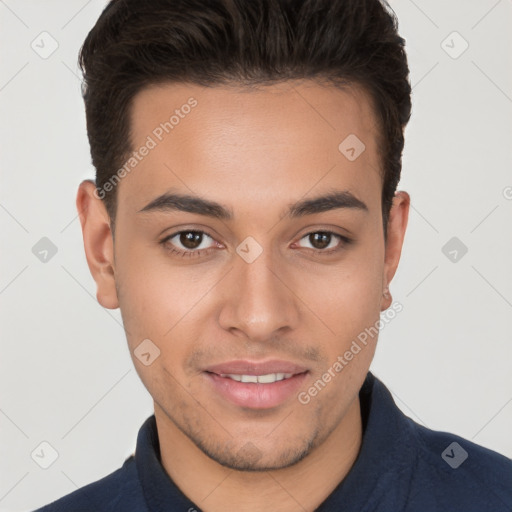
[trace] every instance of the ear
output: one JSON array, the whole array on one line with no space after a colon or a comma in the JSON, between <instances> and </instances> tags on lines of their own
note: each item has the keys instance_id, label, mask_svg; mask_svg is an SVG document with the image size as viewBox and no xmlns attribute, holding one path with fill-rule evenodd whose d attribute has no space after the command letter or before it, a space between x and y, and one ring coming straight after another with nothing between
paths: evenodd
<instances>
[{"instance_id":1,"label":"ear","mask_svg":"<svg viewBox=\"0 0 512 512\"><path fill-rule=\"evenodd\" d=\"M103 202L97 194L95 183L91 180L84 180L79 186L76 201L76 205L80 219L87 262L92 276L97 284L97 300L104 308L115 309L119 307L115 282L114 254L113 239L110 226L110 221L107 211Z\"/></svg>"},{"instance_id":2,"label":"ear","mask_svg":"<svg viewBox=\"0 0 512 512\"><path fill-rule=\"evenodd\" d=\"M381 303L381 312L390 307L392 301L392 297L389 291L389 285L396 271L399 262L408 220L410 201L410 197L408 193L404 191L397 191L394 196L393 202L388 221L387 232L387 240L385 250L385 257L383 279L383 297Z\"/></svg>"}]
</instances>

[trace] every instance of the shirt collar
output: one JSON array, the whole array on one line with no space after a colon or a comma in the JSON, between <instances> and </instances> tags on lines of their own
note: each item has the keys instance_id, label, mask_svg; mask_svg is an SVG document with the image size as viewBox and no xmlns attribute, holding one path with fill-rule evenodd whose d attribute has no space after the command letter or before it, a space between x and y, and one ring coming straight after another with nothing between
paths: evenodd
<instances>
[{"instance_id":1,"label":"shirt collar","mask_svg":"<svg viewBox=\"0 0 512 512\"><path fill-rule=\"evenodd\" d=\"M377 502L383 493L397 492L401 494L406 490L397 486L397 482L404 482L403 487L407 487L416 455L412 438L411 422L396 405L391 394L384 384L369 371L359 393L363 423L366 421L360 451L349 473L315 512L325 512L343 510L375 510L368 504Z\"/></svg>"},{"instance_id":2,"label":"shirt collar","mask_svg":"<svg viewBox=\"0 0 512 512\"><path fill-rule=\"evenodd\" d=\"M161 462L159 441L157 432L156 419L154 414L144 422L138 433L135 455L135 459L140 481L149 512L162 512L172 510L199 510L197 506L185 496L181 490L176 486L165 470Z\"/></svg>"},{"instance_id":3,"label":"shirt collar","mask_svg":"<svg viewBox=\"0 0 512 512\"><path fill-rule=\"evenodd\" d=\"M412 446L407 440L410 435L406 418L395 404L389 390L369 371L359 392L363 425L363 435L361 448L356 460L347 476L318 508L317 512L327 512L331 510L362 510L372 495L382 484L383 476L390 478L410 463L413 457ZM160 447L154 414L147 419L139 430L135 455L136 464L146 503L150 512L162 512L170 510L170 505L177 510L195 509L199 512L199 507L186 497L174 483L161 464Z\"/></svg>"}]
</instances>

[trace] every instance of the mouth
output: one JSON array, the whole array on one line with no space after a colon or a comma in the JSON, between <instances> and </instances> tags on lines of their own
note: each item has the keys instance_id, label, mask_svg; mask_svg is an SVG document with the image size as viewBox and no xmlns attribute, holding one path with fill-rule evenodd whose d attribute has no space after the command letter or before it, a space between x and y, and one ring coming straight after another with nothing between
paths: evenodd
<instances>
[{"instance_id":1,"label":"mouth","mask_svg":"<svg viewBox=\"0 0 512 512\"><path fill-rule=\"evenodd\" d=\"M234 361L214 366L205 370L204 374L208 383L216 395L236 406L254 409L268 409L281 405L295 395L304 381L309 371L304 367L283 361L270 361L262 363L243 361Z\"/></svg>"},{"instance_id":2,"label":"mouth","mask_svg":"<svg viewBox=\"0 0 512 512\"><path fill-rule=\"evenodd\" d=\"M294 375L293 373L271 373L263 375L248 375L226 374L220 374L220 377L232 379L239 382L248 383L255 383L268 384L283 380L288 379Z\"/></svg>"}]
</instances>

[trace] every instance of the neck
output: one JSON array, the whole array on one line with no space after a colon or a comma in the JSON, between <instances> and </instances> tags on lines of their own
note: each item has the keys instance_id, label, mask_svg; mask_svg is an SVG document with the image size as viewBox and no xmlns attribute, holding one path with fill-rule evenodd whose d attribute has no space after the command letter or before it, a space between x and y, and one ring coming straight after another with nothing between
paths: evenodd
<instances>
[{"instance_id":1,"label":"neck","mask_svg":"<svg viewBox=\"0 0 512 512\"><path fill-rule=\"evenodd\" d=\"M163 467L180 490L205 512L223 512L227 509L248 512L267 510L278 510L282 512L295 512L299 510L313 510L320 505L346 476L357 458L362 443L362 426L359 397L357 394L341 421L323 442L298 463L289 467L276 470L256 472L237 471L220 465L205 454L181 431L175 425L155 403L155 414L160 445L160 454Z\"/></svg>"}]
</instances>

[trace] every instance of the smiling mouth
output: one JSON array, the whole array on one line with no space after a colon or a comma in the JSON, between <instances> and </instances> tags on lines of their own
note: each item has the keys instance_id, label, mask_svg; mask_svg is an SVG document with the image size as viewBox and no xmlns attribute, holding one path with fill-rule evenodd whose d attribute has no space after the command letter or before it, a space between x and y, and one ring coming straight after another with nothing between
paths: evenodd
<instances>
[{"instance_id":1,"label":"smiling mouth","mask_svg":"<svg viewBox=\"0 0 512 512\"><path fill-rule=\"evenodd\" d=\"M295 374L291 373L271 373L263 375L255 375L233 374L218 374L222 377L226 377L242 383L254 383L267 384L291 378Z\"/></svg>"},{"instance_id":2,"label":"smiling mouth","mask_svg":"<svg viewBox=\"0 0 512 512\"><path fill-rule=\"evenodd\" d=\"M252 374L217 373L205 370L204 374L207 378L207 382L216 396L233 405L249 409L271 409L287 403L299 392L309 372L308 370L297 373L287 373L281 372L256 375Z\"/></svg>"}]
</instances>

